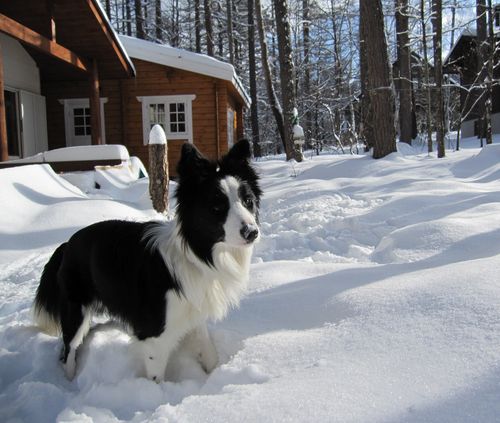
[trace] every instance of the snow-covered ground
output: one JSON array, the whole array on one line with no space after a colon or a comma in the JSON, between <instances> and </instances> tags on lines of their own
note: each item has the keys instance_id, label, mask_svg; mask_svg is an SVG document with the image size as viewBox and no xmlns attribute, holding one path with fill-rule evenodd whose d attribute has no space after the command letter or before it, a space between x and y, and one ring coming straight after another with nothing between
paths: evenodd
<instances>
[{"instance_id":1,"label":"snow-covered ground","mask_svg":"<svg viewBox=\"0 0 500 423\"><path fill-rule=\"evenodd\" d=\"M248 296L225 320L210 326L221 359L218 367L207 377L188 353L179 350L168 369L169 382L158 384L134 376L138 367L128 347L130 338L115 325L100 321L80 352L78 376L68 383L57 360L60 342L31 326L29 310L43 265L57 245L82 226L107 218L142 220L158 217L148 206L146 182L115 182L108 174L99 175L102 195L86 194L42 165L0 171L0 416L2 422L270 422L500 422L500 143L483 149L471 148L456 152L448 151L445 160L406 150L377 161L365 156L318 156L295 166L276 159L257 162L265 193L261 215L263 238L254 255ZM85 185L84 175L71 180L79 186Z\"/></svg>"}]
</instances>

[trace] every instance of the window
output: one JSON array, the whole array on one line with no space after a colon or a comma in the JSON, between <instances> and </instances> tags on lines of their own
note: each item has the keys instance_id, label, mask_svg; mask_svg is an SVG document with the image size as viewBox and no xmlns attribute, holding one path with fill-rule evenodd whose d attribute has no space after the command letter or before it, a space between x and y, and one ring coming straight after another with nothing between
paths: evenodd
<instances>
[{"instance_id":1,"label":"window","mask_svg":"<svg viewBox=\"0 0 500 423\"><path fill-rule=\"evenodd\" d=\"M178 96L152 96L138 97L138 100L142 102L144 144L148 143L150 130L156 124L160 124L165 131L167 139L182 139L192 143L192 102L195 98L195 95L180 95Z\"/></svg>"},{"instance_id":2,"label":"window","mask_svg":"<svg viewBox=\"0 0 500 423\"><path fill-rule=\"evenodd\" d=\"M186 131L185 105L186 103L169 103L169 111L170 133L185 133Z\"/></svg>"},{"instance_id":3,"label":"window","mask_svg":"<svg viewBox=\"0 0 500 423\"><path fill-rule=\"evenodd\" d=\"M74 136L86 136L91 135L90 112L90 107L83 107L81 108L73 108L73 120Z\"/></svg>"}]
</instances>

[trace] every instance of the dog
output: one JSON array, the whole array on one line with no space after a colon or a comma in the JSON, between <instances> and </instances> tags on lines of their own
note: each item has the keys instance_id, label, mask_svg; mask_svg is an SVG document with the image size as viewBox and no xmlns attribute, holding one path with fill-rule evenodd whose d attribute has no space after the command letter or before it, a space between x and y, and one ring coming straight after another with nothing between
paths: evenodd
<instances>
[{"instance_id":1,"label":"dog","mask_svg":"<svg viewBox=\"0 0 500 423\"><path fill-rule=\"evenodd\" d=\"M186 337L196 340L200 362L206 372L212 371L218 363L217 353L206 327L206 321L223 319L231 307L237 306L247 284L253 247L260 237L258 218L261 194L258 175L250 163L251 149L248 140L240 140L220 161L209 161L191 144L185 143L182 148L178 169L177 203L175 219L170 223L152 222L143 223L115 220L100 222L83 228L56 249L44 268L33 306L35 322L45 331L52 334L62 334L63 345L60 358L67 378L73 379L76 372L76 354L90 328L92 315L104 313L124 324L134 338L143 362L146 377L157 382L163 380L169 356L181 340Z\"/></svg>"}]
</instances>

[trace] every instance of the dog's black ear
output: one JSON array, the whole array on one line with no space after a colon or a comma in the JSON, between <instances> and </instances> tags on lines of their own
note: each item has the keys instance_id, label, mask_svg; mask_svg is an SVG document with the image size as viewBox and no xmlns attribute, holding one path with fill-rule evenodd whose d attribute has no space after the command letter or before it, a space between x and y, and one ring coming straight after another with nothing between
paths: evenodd
<instances>
[{"instance_id":1,"label":"dog's black ear","mask_svg":"<svg viewBox=\"0 0 500 423\"><path fill-rule=\"evenodd\" d=\"M252 155L250 142L246 139L242 139L234 144L226 156L227 159L232 160L240 161L244 160L246 161L250 161Z\"/></svg>"},{"instance_id":2,"label":"dog's black ear","mask_svg":"<svg viewBox=\"0 0 500 423\"><path fill-rule=\"evenodd\" d=\"M210 161L203 156L193 144L188 143L184 143L182 147L180 160L177 166L177 173L181 179L198 178L206 176L210 169Z\"/></svg>"}]
</instances>

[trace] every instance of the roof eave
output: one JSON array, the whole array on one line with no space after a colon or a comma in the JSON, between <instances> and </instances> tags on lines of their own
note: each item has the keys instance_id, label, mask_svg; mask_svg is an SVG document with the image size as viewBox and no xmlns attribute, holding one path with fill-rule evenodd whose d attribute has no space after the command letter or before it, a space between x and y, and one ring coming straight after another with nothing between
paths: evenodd
<instances>
[{"instance_id":1,"label":"roof eave","mask_svg":"<svg viewBox=\"0 0 500 423\"><path fill-rule=\"evenodd\" d=\"M120 40L118 35L114 30L102 6L98 0L88 0L96 9L96 10L106 26L109 32L111 39L110 41L116 43L119 52L122 57L125 64L125 71L129 77L136 77L136 72L135 67L132 61L123 45Z\"/></svg>"}]
</instances>

